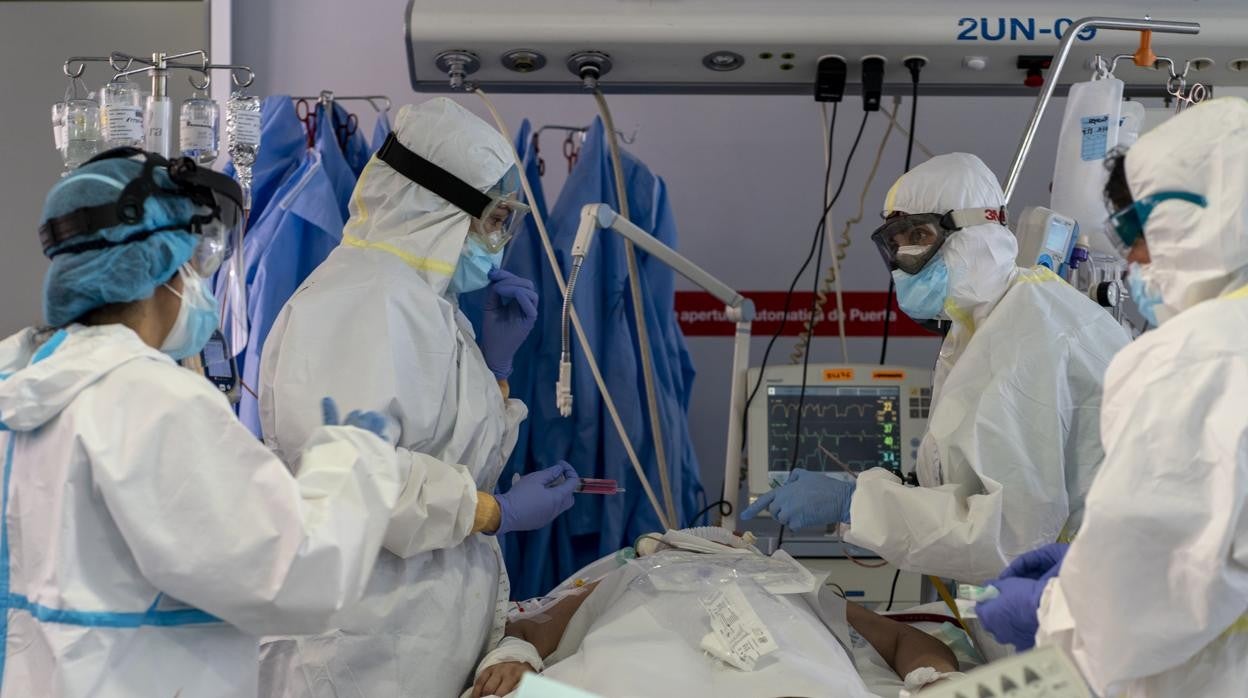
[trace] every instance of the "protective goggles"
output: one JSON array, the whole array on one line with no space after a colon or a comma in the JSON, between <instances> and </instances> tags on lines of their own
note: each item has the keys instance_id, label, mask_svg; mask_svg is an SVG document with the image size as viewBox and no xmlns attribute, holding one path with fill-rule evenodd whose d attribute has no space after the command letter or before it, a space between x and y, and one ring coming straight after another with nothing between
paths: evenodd
<instances>
[{"instance_id":1,"label":"protective goggles","mask_svg":"<svg viewBox=\"0 0 1248 698\"><path fill-rule=\"evenodd\" d=\"M515 199L518 177L514 165L489 192L483 193L444 169L420 156L403 145L392 131L377 152L377 157L412 182L429 190L475 219L469 233L492 254L502 250L520 228L531 208Z\"/></svg>"},{"instance_id":2,"label":"protective goggles","mask_svg":"<svg viewBox=\"0 0 1248 698\"><path fill-rule=\"evenodd\" d=\"M512 198L495 200L483 218L473 220L469 235L491 254L502 251L506 245L520 229L530 209L528 206Z\"/></svg>"},{"instance_id":3,"label":"protective goggles","mask_svg":"<svg viewBox=\"0 0 1248 698\"><path fill-rule=\"evenodd\" d=\"M1144 227L1154 208L1164 201L1175 200L1187 202L1203 208L1208 205L1205 196L1185 191L1172 190L1159 192L1145 197L1118 211L1110 214L1109 223L1116 235L1109 237L1124 258L1128 256L1135 242L1143 236Z\"/></svg>"},{"instance_id":4,"label":"protective goggles","mask_svg":"<svg viewBox=\"0 0 1248 698\"><path fill-rule=\"evenodd\" d=\"M145 157L142 174L127 184L116 202L77 209L47 221L40 227L39 233L44 253L50 257L128 244L167 230L182 230L200 237L190 263L204 277L214 274L240 243L243 218L243 196L241 187L231 177L199 166L189 158L170 159L135 148L116 148L98 156L87 162L118 158ZM151 196L189 199L198 211L187 221L135 232L120 240L106 240L92 236L99 231L124 225L136 225L142 222L146 200ZM166 170L172 187L157 183L154 173L157 168Z\"/></svg>"},{"instance_id":5,"label":"protective goggles","mask_svg":"<svg viewBox=\"0 0 1248 698\"><path fill-rule=\"evenodd\" d=\"M951 234L964 228L991 223L1007 225L1006 211L1003 207L996 209L974 208L954 210L943 213L900 214L889 219L872 233L871 238L879 250L889 270L898 269L909 274L916 274L928 264Z\"/></svg>"}]
</instances>

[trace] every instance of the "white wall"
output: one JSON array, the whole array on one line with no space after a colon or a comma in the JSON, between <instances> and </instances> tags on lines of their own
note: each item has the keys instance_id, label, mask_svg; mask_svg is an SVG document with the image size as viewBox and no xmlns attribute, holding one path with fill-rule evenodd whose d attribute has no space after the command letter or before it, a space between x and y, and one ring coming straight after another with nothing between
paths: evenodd
<instances>
[{"instance_id":1,"label":"white wall","mask_svg":"<svg viewBox=\"0 0 1248 698\"><path fill-rule=\"evenodd\" d=\"M620 96L610 98L618 126L627 133L638 128L637 143L628 147L667 181L679 224L683 252L738 288L756 290L784 290L805 255L821 206L822 152L818 106L802 97ZM261 91L312 94L327 88L340 94L385 93L401 104L425 100L409 86L403 37L404 2L400 0L357 0L351 3L301 0L272 0L262 3L238 3L234 10L234 59L255 66ZM918 137L935 152L967 151L980 155L997 173L1006 171L1033 103L1029 98L931 98L920 100ZM694 338L689 340L699 374L693 402L694 436L708 490L716 491L721 484L731 343L725 338ZM903 167L904 139L894 131L878 178L867 198L867 217L856 231L845 272L846 290L885 291L888 280L868 239L885 192ZM596 113L591 96L500 95L494 98L513 130L525 116L537 124L586 124ZM1031 163L1021 182L1014 207L1045 201L1062 101L1058 99L1036 142ZM842 221L856 211L858 195L887 120L879 114L872 117L833 220ZM928 366L934 361L937 339L894 339L889 356L892 362ZM852 97L843 106L836 142L838 161L847 152L861 115L860 102ZM547 158L546 191L556 191L566 174L558 136L541 143ZM851 361L877 362L879 339L850 339ZM836 340L819 338L812 353L815 361L840 361L840 348ZM781 339L771 360L787 362L793 339ZM475 95L460 96L464 104L488 118ZM755 364L761 359L766 337L754 341ZM366 126L371 125L365 105L359 111ZM799 287L810 289L809 277Z\"/></svg>"},{"instance_id":2,"label":"white wall","mask_svg":"<svg viewBox=\"0 0 1248 698\"><path fill-rule=\"evenodd\" d=\"M53 145L50 117L51 104L62 99L67 83L61 64L71 56L103 56L113 49L144 56L156 50L193 50L207 47L206 5L197 1L140 2L0 2L0 81L0 160L5 164L0 175L0 210L3 214L3 226L0 230L0 338L42 320L41 288L48 261L41 254L37 232L44 197L61 172L61 160ZM111 74L103 63L88 67L85 77L88 89L97 90ZM190 93L184 76L170 79L171 94L176 101Z\"/></svg>"}]
</instances>

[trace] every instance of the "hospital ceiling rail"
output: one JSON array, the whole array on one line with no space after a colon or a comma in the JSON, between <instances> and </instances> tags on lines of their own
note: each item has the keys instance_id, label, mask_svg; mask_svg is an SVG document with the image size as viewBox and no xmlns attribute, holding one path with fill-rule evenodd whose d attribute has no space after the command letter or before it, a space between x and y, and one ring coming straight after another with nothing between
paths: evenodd
<instances>
[{"instance_id":1,"label":"hospital ceiling rail","mask_svg":"<svg viewBox=\"0 0 1248 698\"><path fill-rule=\"evenodd\" d=\"M543 125L534 133L534 138L539 137L544 131L553 130L569 133L585 134L589 129L585 126ZM631 134L627 134L617 129L616 132L617 136L621 142L627 145L631 145L635 143L638 131L635 128Z\"/></svg>"},{"instance_id":2,"label":"hospital ceiling rail","mask_svg":"<svg viewBox=\"0 0 1248 698\"><path fill-rule=\"evenodd\" d=\"M564 295L564 324L566 329L578 273L598 228L613 230L648 254L723 302L728 319L736 323L733 355L731 392L728 422L723 499L734 503L731 511L722 518L721 526L731 531L735 529L737 518L735 503L739 494L742 451L746 374L749 364L751 326L755 313L753 302L656 238L632 223L605 204L589 204L582 209L581 220L571 250L573 263ZM571 363L565 356L560 366L556 399L557 407L564 416L570 415L572 410Z\"/></svg>"},{"instance_id":3,"label":"hospital ceiling rail","mask_svg":"<svg viewBox=\"0 0 1248 698\"><path fill-rule=\"evenodd\" d=\"M1089 28L1100 30L1153 32L1170 34L1195 35L1201 31L1201 24L1192 22L1102 17L1086 17L1075 22L1067 33L1052 64L1050 78L1043 87L1037 99L1034 111L1022 137L1003 188L1005 205L1009 203L1034 140L1035 135L1053 94L1056 85L1069 56L1073 43L1079 32ZM1171 61L1171 72L1173 72L1173 61Z\"/></svg>"},{"instance_id":4,"label":"hospital ceiling rail","mask_svg":"<svg viewBox=\"0 0 1248 698\"><path fill-rule=\"evenodd\" d=\"M365 101L377 112L389 112L393 106L391 100L388 96L380 95L338 96L331 90L322 90L318 96L291 96L292 101L315 101L323 105L343 101Z\"/></svg>"},{"instance_id":5,"label":"hospital ceiling rail","mask_svg":"<svg viewBox=\"0 0 1248 698\"><path fill-rule=\"evenodd\" d=\"M1096 53L1111 55L1135 48L1135 34L1075 24L1090 11L1083 0L1058 0L1025 6L998 0L688 0L657 2L629 0L531 0L521 5L501 0L408 0L406 42L411 84L417 92L454 92L471 82L494 93L580 93L584 88L582 76L588 70L606 93L811 95L820 56L836 53L853 67L872 54L885 58L884 93L908 95L912 86L904 62L910 57L924 57L924 95L956 95L1035 96L1053 72L1044 65L1054 57L1061 42L1074 36L1066 63L1090 67ZM1144 6L1137 0L1097 0L1096 15L1114 17L1175 17L1203 25L1199 37L1170 35L1166 47L1193 59L1194 79L1219 87L1248 85L1248 17L1240 0L1152 0ZM1127 97L1165 97L1155 82L1139 74L1125 77ZM856 94L862 89L858 71L851 69L846 92ZM506 20L481 23L482 15ZM1053 94L1062 95L1068 87L1059 84Z\"/></svg>"}]
</instances>

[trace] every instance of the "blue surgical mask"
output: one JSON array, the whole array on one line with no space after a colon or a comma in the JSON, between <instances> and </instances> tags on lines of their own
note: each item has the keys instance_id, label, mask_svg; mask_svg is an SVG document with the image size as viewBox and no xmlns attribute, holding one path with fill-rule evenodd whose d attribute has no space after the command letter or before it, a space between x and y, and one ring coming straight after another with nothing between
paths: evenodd
<instances>
[{"instance_id":1,"label":"blue surgical mask","mask_svg":"<svg viewBox=\"0 0 1248 698\"><path fill-rule=\"evenodd\" d=\"M470 236L467 241L460 257L450 285L450 290L457 294L469 293L486 287L490 284L489 275L490 271L500 266L503 256L503 251L491 254Z\"/></svg>"},{"instance_id":2,"label":"blue surgical mask","mask_svg":"<svg viewBox=\"0 0 1248 698\"><path fill-rule=\"evenodd\" d=\"M910 275L898 269L892 271L898 304L909 317L916 320L928 320L936 318L942 312L948 293L948 270L942 255L937 254L918 274Z\"/></svg>"},{"instance_id":3,"label":"blue surgical mask","mask_svg":"<svg viewBox=\"0 0 1248 698\"><path fill-rule=\"evenodd\" d=\"M1156 314L1156 306L1161 305L1163 301L1161 294L1153 291L1143 277L1141 266L1137 263L1130 263L1128 272L1127 280L1131 297L1140 313L1151 326L1155 327L1160 326Z\"/></svg>"},{"instance_id":4,"label":"blue surgical mask","mask_svg":"<svg viewBox=\"0 0 1248 698\"><path fill-rule=\"evenodd\" d=\"M218 305L204 279L184 265L179 271L183 289L181 294L168 284L164 285L182 300L178 315L169 333L159 349L175 360L180 361L199 353L207 343L219 324L219 316Z\"/></svg>"}]
</instances>

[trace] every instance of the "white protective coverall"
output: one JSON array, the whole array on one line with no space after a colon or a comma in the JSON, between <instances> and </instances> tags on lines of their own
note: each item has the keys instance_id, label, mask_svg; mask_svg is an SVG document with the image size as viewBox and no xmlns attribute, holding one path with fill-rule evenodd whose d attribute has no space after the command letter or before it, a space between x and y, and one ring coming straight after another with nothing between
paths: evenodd
<instances>
[{"instance_id":1,"label":"white protective coverall","mask_svg":"<svg viewBox=\"0 0 1248 698\"><path fill-rule=\"evenodd\" d=\"M0 545L0 630L0 696L7 698L132 698L139 695L191 698L256 698L259 636L277 632L317 632L327 627L332 613L360 598L401 486L391 445L354 427L318 427L308 433L297 478L238 422L224 397L201 376L183 369L123 325L72 326L40 344L32 329L0 341L0 448L5 484Z\"/></svg>"},{"instance_id":2,"label":"white protective coverall","mask_svg":"<svg viewBox=\"0 0 1248 698\"><path fill-rule=\"evenodd\" d=\"M363 600L334 619L336 631L316 637L274 638L262 649L262 688L273 696L359 695L374 698L459 695L481 655L501 638L510 588L496 538L472 532L478 491L492 492L528 411L519 400L505 400L448 285L469 233L470 216L373 157L356 185L343 244L310 276L280 314L266 342L261 371L261 418L266 441L280 454L289 454L321 420L315 405L302 404L310 395L334 397L343 408L377 410L392 416L402 427L397 453L406 482ZM515 161L510 146L499 133L454 101L440 98L400 110L394 132L403 145L484 192L498 182Z\"/></svg>"},{"instance_id":3,"label":"white protective coverall","mask_svg":"<svg viewBox=\"0 0 1248 698\"><path fill-rule=\"evenodd\" d=\"M939 250L948 266L949 284L945 312L955 324L942 345L934 376L933 403L927 432L919 447L917 473L921 488L907 487L885 469L873 469L860 475L852 502L848 542L870 549L903 569L975 582L995 577L1014 557L1079 528L1086 494L1103 457L1098 430L1102 379L1110 359L1130 338L1108 313L1045 268L1016 268L1017 243L1007 227L988 223L954 232ZM926 213L976 207L997 209L1004 199L997 178L975 155L951 153L931 159L902 176L887 195L887 212Z\"/></svg>"},{"instance_id":4,"label":"white protective coverall","mask_svg":"<svg viewBox=\"0 0 1248 698\"><path fill-rule=\"evenodd\" d=\"M1107 375L1101 426L1107 457L1090 493L1084 525L1065 558L1060 576L1049 583L1041 599L1039 643L1058 643L1073 657L1094 690L1107 697L1248 696L1248 439L1248 102L1228 97L1195 106L1143 136L1126 156L1126 178L1135 201L1162 190L1187 190L1207 197L1206 208L1170 201L1161 203L1147 220L1144 233L1151 256L1145 276L1160 288L1165 305L1157 310L1163 326L1142 336L1114 358Z\"/></svg>"}]
</instances>

